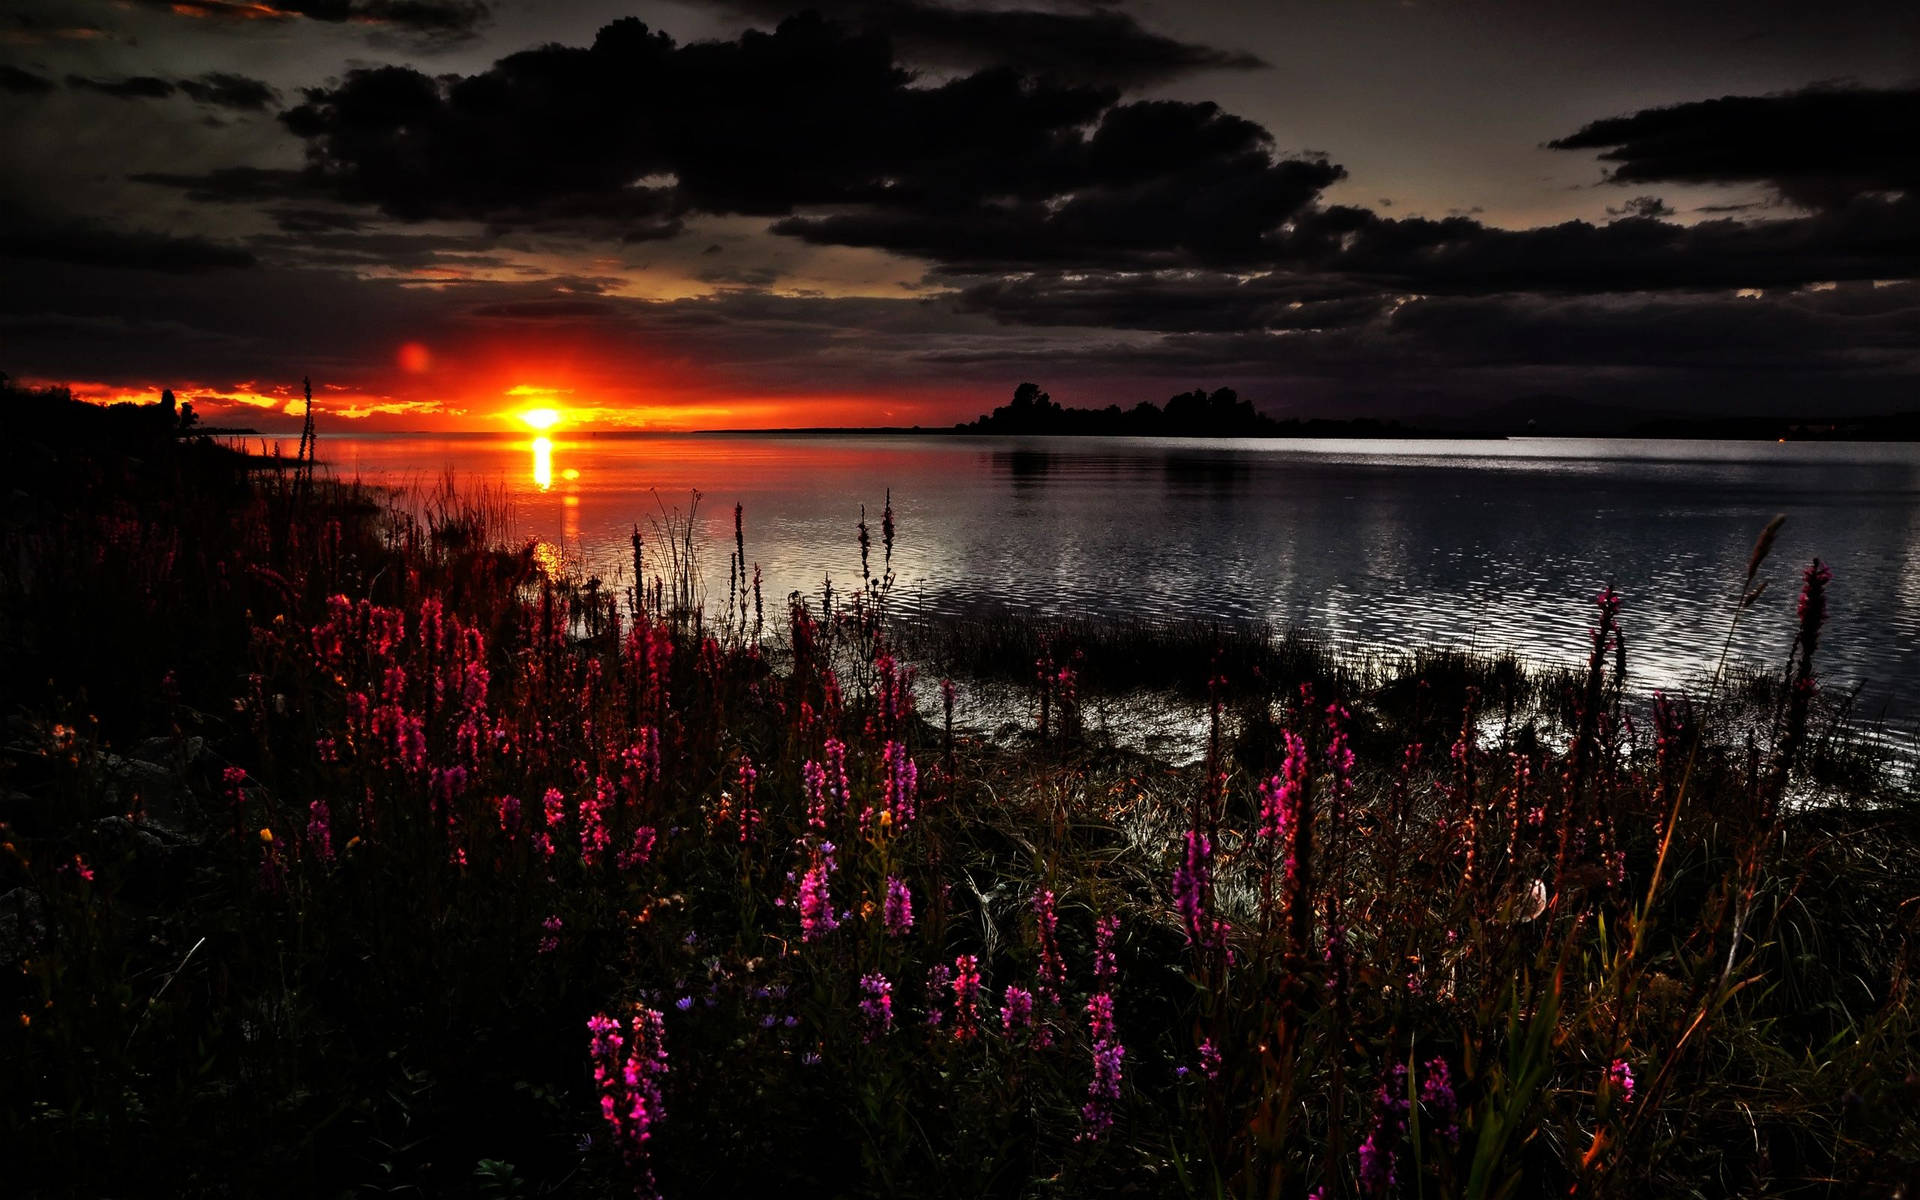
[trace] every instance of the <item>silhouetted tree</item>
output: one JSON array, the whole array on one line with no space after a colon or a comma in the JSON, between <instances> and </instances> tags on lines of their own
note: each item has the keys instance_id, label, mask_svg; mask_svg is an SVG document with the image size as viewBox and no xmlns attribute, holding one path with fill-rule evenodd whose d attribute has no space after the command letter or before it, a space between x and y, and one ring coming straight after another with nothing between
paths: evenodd
<instances>
[{"instance_id":1,"label":"silhouetted tree","mask_svg":"<svg viewBox=\"0 0 1920 1200\"><path fill-rule=\"evenodd\" d=\"M1210 393L1203 388L1171 397L1164 409L1144 401L1127 411L1114 404L1101 409L1062 408L1035 384L1026 381L1017 387L1010 402L963 428L977 432L1029 434L1216 436L1260 436L1284 431L1280 425L1256 411L1250 402L1240 399L1234 389L1225 386Z\"/></svg>"}]
</instances>

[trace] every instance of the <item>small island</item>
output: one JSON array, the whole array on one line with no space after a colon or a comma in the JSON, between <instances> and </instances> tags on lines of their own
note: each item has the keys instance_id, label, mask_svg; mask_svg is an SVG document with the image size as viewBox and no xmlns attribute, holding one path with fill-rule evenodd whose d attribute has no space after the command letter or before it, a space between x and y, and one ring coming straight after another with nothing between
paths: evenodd
<instances>
[{"instance_id":1,"label":"small island","mask_svg":"<svg viewBox=\"0 0 1920 1200\"><path fill-rule=\"evenodd\" d=\"M1202 388L1175 395L1163 407L1144 400L1126 411L1115 405L1093 409L1063 407L1032 381L1017 386L1010 402L969 423L956 424L954 432L966 434L1186 437L1285 437L1382 438L1496 436L1432 431L1374 418L1278 420L1262 413L1229 386L1209 392Z\"/></svg>"}]
</instances>

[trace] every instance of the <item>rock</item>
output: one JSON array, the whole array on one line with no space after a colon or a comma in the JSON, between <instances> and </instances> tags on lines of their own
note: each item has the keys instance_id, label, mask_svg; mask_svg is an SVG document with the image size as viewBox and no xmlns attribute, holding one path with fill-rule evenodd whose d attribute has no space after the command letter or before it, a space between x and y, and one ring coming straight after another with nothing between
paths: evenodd
<instances>
[{"instance_id":1,"label":"rock","mask_svg":"<svg viewBox=\"0 0 1920 1200\"><path fill-rule=\"evenodd\" d=\"M155 764L166 764L176 768L189 768L198 764L205 754L205 738L197 736L188 736L183 738L165 737L154 737L143 739L129 749L127 757Z\"/></svg>"},{"instance_id":2,"label":"rock","mask_svg":"<svg viewBox=\"0 0 1920 1200\"><path fill-rule=\"evenodd\" d=\"M21 887L0 895L0 963L15 963L27 958L44 939L46 932L41 895L33 889Z\"/></svg>"}]
</instances>

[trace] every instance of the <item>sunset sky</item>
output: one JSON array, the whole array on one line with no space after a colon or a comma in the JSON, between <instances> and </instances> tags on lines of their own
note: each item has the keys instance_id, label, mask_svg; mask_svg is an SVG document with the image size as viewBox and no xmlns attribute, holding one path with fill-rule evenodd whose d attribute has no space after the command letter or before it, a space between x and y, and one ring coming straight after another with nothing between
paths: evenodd
<instances>
[{"instance_id":1,"label":"sunset sky","mask_svg":"<svg viewBox=\"0 0 1920 1200\"><path fill-rule=\"evenodd\" d=\"M1229 384L1275 416L1458 415L1549 396L1644 413L1846 413L1914 408L1920 376L1920 4L1781 0L1109 2L1105 0L825 0L804 17L779 0L676 3L467 0L7 0L0 26L0 371L97 399L151 398L168 385L211 421L280 430L305 374L327 419L366 428L517 429L516 413L551 407L574 429L946 424L978 415L1030 378L1068 405L1131 404Z\"/></svg>"}]
</instances>

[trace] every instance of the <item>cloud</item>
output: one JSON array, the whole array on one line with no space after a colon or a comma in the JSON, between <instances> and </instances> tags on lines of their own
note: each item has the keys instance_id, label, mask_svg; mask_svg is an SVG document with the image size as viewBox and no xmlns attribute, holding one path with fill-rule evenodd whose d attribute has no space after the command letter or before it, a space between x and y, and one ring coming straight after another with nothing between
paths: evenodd
<instances>
[{"instance_id":1,"label":"cloud","mask_svg":"<svg viewBox=\"0 0 1920 1200\"><path fill-rule=\"evenodd\" d=\"M1145 272L1091 272L1074 270L1033 272L971 284L958 290L953 300L960 311L989 315L1002 324L1150 330L1173 333L1338 328L1371 318L1391 302L1375 288L1331 279L1287 273L1269 273L1249 278L1226 273L1201 271Z\"/></svg>"},{"instance_id":2,"label":"cloud","mask_svg":"<svg viewBox=\"0 0 1920 1200\"><path fill-rule=\"evenodd\" d=\"M1469 210L1437 220L1327 201L1346 173L1335 159L1283 150L1265 127L1211 103L1130 95L1143 69L1070 70L1065 51L970 40L954 31L1034 13L848 0L766 31L683 45L633 20L614 22L586 46L541 45L456 76L397 66L360 67L299 95L281 122L306 154L304 165L205 169L210 158L140 159L134 179L200 203L244 206L241 244L46 222L0 240L0 254L63 264L0 306L25 368L48 378L155 379L188 357L229 381L311 370L377 405L533 383L706 407L739 394L996 395L1025 374L1073 404L1158 399L1201 383L1230 383L1271 410L1301 412L1461 410L1537 392L1690 411L1791 409L1809 399L1851 411L1907 403L1920 378L1920 287L1870 282L1920 278L1920 193L1905 143L1875 144L1906 93L1832 89L1688 103L1591 122L1552 147L1597 159L1621 189L1607 219L1504 230ZM256 110L241 83L142 76L197 100ZM1799 129L1836 94L1876 116L1820 139ZM435 376L399 378L390 367L402 339L432 345ZM910 283L899 297L806 295L798 289L860 274L860 288ZM1103 5L1028 0L1042 15L1072 17L1083 50ZM1737 187L1720 206L1696 207L1701 183ZM636 298L640 290L706 293L674 301ZM643 256L620 243L682 239ZM1683 219L1660 195L1688 198Z\"/></svg>"},{"instance_id":3,"label":"cloud","mask_svg":"<svg viewBox=\"0 0 1920 1200\"><path fill-rule=\"evenodd\" d=\"M180 93L197 102L218 107L257 111L264 109L278 100L278 92L263 81L232 73L210 72L196 78L173 80L152 76L137 76L117 78L97 78L72 74L67 77L67 84L74 89L88 90L123 99L164 99Z\"/></svg>"},{"instance_id":4,"label":"cloud","mask_svg":"<svg viewBox=\"0 0 1920 1200\"><path fill-rule=\"evenodd\" d=\"M178 85L181 91L195 101L220 107L256 111L263 110L278 101L278 92L265 82L237 74L211 72L194 79L180 81Z\"/></svg>"},{"instance_id":5,"label":"cloud","mask_svg":"<svg viewBox=\"0 0 1920 1200\"><path fill-rule=\"evenodd\" d=\"M147 231L115 230L92 224L38 225L10 216L0 228L0 257L68 264L175 273L190 273L253 266L255 258L248 250L191 237L179 237Z\"/></svg>"},{"instance_id":6,"label":"cloud","mask_svg":"<svg viewBox=\"0 0 1920 1200\"><path fill-rule=\"evenodd\" d=\"M12 65L0 64L0 90L20 95L43 95L53 90L54 85L52 81Z\"/></svg>"},{"instance_id":7,"label":"cloud","mask_svg":"<svg viewBox=\"0 0 1920 1200\"><path fill-rule=\"evenodd\" d=\"M1802 410L1813 396L1836 414L1899 406L1920 380L1920 284L1767 290L1755 299L1696 293L1386 295L1324 280L1272 277L1241 286L1249 324L1151 318L1155 293L1182 304L1175 276L1136 279L1134 328L1033 323L1030 312L1005 325L948 297L933 300L783 296L741 289L670 302L581 292L578 282L463 282L432 288L270 263L209 282L186 275L131 276L102 266L72 267L0 296L0 325L33 333L9 338L9 369L24 375L150 384L193 377L261 381L313 378L398 402L455 394L485 399L516 383L573 388L605 405L712 406L744 394L798 398L758 424L858 420L858 412L819 419L809 397L888 394L939 398L906 419L938 424L1036 372L1057 396L1077 404L1160 400L1201 380L1227 382L1271 411L1304 413L1464 411L1530 392L1688 412ZM435 374L401 378L390 366L399 344L413 339L433 347ZM1206 280L1194 278L1188 299L1203 299ZM1068 278L1041 297L1056 303Z\"/></svg>"},{"instance_id":8,"label":"cloud","mask_svg":"<svg viewBox=\"0 0 1920 1200\"><path fill-rule=\"evenodd\" d=\"M1255 55L1181 41L1143 28L1133 16L1101 3L1085 3L1066 11L1031 8L980 8L915 0L826 0L808 6L847 25L886 36L913 62L953 67L1009 66L1028 74L1132 88L1210 69L1249 70L1269 65ZM794 10L785 0L728 0L728 7L760 19L777 20Z\"/></svg>"},{"instance_id":9,"label":"cloud","mask_svg":"<svg viewBox=\"0 0 1920 1200\"><path fill-rule=\"evenodd\" d=\"M556 297L552 298L479 304L468 310L474 317L519 320L540 320L547 321L605 317L616 313L616 306L606 301L579 298Z\"/></svg>"},{"instance_id":10,"label":"cloud","mask_svg":"<svg viewBox=\"0 0 1920 1200\"><path fill-rule=\"evenodd\" d=\"M1677 213L1659 197L1642 195L1635 197L1619 206L1607 206L1606 211L1609 216L1654 219L1670 217Z\"/></svg>"},{"instance_id":11,"label":"cloud","mask_svg":"<svg viewBox=\"0 0 1920 1200\"><path fill-rule=\"evenodd\" d=\"M1793 204L1815 210L1841 207L1866 194L1920 191L1920 87L1885 89L1818 86L1769 96L1728 96L1650 109L1594 122L1547 145L1558 150L1601 150L1600 158L1611 165L1606 178L1617 184L1764 184Z\"/></svg>"},{"instance_id":12,"label":"cloud","mask_svg":"<svg viewBox=\"0 0 1920 1200\"><path fill-rule=\"evenodd\" d=\"M97 25L72 21L64 11L51 16L27 12L12 12L0 17L0 45L40 46L58 42L90 41L106 37L106 32Z\"/></svg>"},{"instance_id":13,"label":"cloud","mask_svg":"<svg viewBox=\"0 0 1920 1200\"><path fill-rule=\"evenodd\" d=\"M131 181L179 189L194 201L209 203L236 203L260 201L282 201L305 196L311 192L300 171L236 165L199 173L169 172L139 172L127 176Z\"/></svg>"},{"instance_id":14,"label":"cloud","mask_svg":"<svg viewBox=\"0 0 1920 1200\"><path fill-rule=\"evenodd\" d=\"M146 98L164 98L172 96L176 90L176 84L168 80L153 76L136 76L113 79L88 77L72 74L67 76L67 86L77 89L88 90L123 99Z\"/></svg>"},{"instance_id":15,"label":"cloud","mask_svg":"<svg viewBox=\"0 0 1920 1200\"><path fill-rule=\"evenodd\" d=\"M162 10L180 17L236 23L304 19L333 24L348 23L384 27L440 39L463 39L472 36L490 17L490 6L477 0L133 0L145 7Z\"/></svg>"},{"instance_id":16,"label":"cloud","mask_svg":"<svg viewBox=\"0 0 1920 1200\"><path fill-rule=\"evenodd\" d=\"M1920 193L1892 190L1915 151L1887 149L1876 185L1843 197L1835 186L1860 152L1834 149L1821 178L1822 208L1791 219L1674 224L1663 201L1643 195L1612 211L1617 220L1506 231L1463 214L1436 221L1320 202L1345 169L1322 157L1278 155L1268 131L1209 102L1122 101L1117 88L1033 78L999 66L928 84L902 66L887 36L808 16L728 41L682 45L632 19L606 26L589 49L549 45L506 57L479 75L436 78L399 66L358 70L284 115L288 127L307 142L309 165L298 185L407 220L460 218L636 239L672 237L702 213L769 216L773 232L819 246L858 247L927 260L939 275L963 278L1072 270L1149 276L1179 270L1317 273L1386 291L1621 290L1765 286L1819 280L1901 276L1920 268ZM1746 146L1735 126L1761 112L1822 112L1837 97L1885 122L1907 93L1814 92L1677 106L1591 124L1553 147L1605 150L1617 178L1699 182L1708 165L1651 167L1661 130L1679 130L1679 144L1713 143L1703 124ZM1767 164L1755 148L1722 156L1721 178L1809 182L1817 172L1790 132ZM1204 328L1245 309L1247 294L1228 286L1213 307L1183 288L1176 303ZM1001 314L1050 309L1025 283L973 297ZM286 186L286 177L231 176L194 184L201 195L238 184ZM858 17L920 10L891 4L842 8ZM1118 326L1136 322L1137 296L1117 299ZM1089 318L1097 298L1079 292L1068 305ZM770 277L731 270L723 278L762 285Z\"/></svg>"},{"instance_id":17,"label":"cloud","mask_svg":"<svg viewBox=\"0 0 1920 1200\"><path fill-rule=\"evenodd\" d=\"M922 84L898 62L888 39L807 16L730 41L679 45L632 19L606 26L589 49L549 46L510 55L479 75L436 78L399 66L354 70L337 87L314 89L283 119L309 145L308 181L342 200L370 204L403 219L466 218L504 224L600 219L646 236L671 236L692 213L785 217L775 230L814 243L878 248L950 262L1174 262L1242 259L1344 172L1321 158L1276 159L1267 131L1212 104L1161 100L1121 104L1115 88L1034 78L1005 67L987 68L936 84Z\"/></svg>"}]
</instances>

